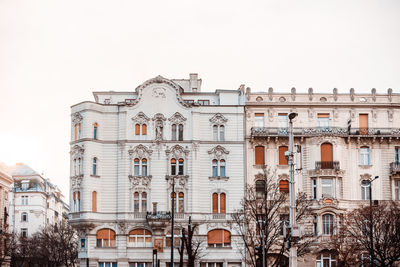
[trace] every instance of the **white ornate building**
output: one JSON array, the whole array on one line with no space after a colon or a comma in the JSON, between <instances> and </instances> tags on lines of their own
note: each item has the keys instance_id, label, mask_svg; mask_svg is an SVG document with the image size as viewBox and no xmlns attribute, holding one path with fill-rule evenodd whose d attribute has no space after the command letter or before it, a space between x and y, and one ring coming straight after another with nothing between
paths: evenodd
<instances>
[{"instance_id":1,"label":"white ornate building","mask_svg":"<svg viewBox=\"0 0 400 267\"><path fill-rule=\"evenodd\" d=\"M170 215L173 180L175 184L176 200L175 221L175 243L179 242L180 227L188 222L190 215L196 224L201 223L197 236L203 240L203 250L199 265L206 267L232 267L241 265L240 239L230 224L230 214L240 206L245 180L244 135L244 95L242 90L217 90L213 92L201 92L201 81L196 74L191 74L189 79L171 80L158 76L145 82L130 92L94 92L95 102L87 101L72 106L71 139L71 204L70 223L79 231L80 245L79 258L81 266L96 266L142 267L152 262L153 248L157 248L162 267L170 262L171 234ZM179 254L175 248L175 262L179 262Z\"/></svg>"},{"instance_id":2,"label":"white ornate building","mask_svg":"<svg viewBox=\"0 0 400 267\"><path fill-rule=\"evenodd\" d=\"M9 246L9 223L8 219L9 215L9 193L11 188L12 180L11 176L8 173L8 168L4 164L0 163L0 260L3 260L2 266L10 266L10 257L5 255L7 254L6 251Z\"/></svg>"},{"instance_id":3,"label":"white ornate building","mask_svg":"<svg viewBox=\"0 0 400 267\"><path fill-rule=\"evenodd\" d=\"M314 93L311 87L307 93L299 93L293 88L291 93L274 93L271 87L268 92L252 92L248 89L246 93L246 125L247 179L249 183L255 183L257 174L261 172L261 165L266 165L277 172L277 178L283 191L288 190L289 168L285 153L288 149L288 114L294 112L299 114L294 120L294 139L299 155L296 160L295 186L297 191L306 192L313 200L313 219L309 227L319 239L314 248L314 253L299 261L299 266L338 266L337 260L330 244L331 236L343 213L369 203L369 181L375 177L380 176L372 184L373 200L400 200L400 94L394 94L390 88L387 94L377 94L374 88L370 94L356 94L352 88L349 94L339 94L336 88L332 94Z\"/></svg>"},{"instance_id":4,"label":"white ornate building","mask_svg":"<svg viewBox=\"0 0 400 267\"><path fill-rule=\"evenodd\" d=\"M66 219L69 209L59 188L27 165L20 163L10 168L10 173L13 180L13 186L9 196L10 208L10 213L9 220L11 232L25 236L29 236L42 229L47 225L55 225Z\"/></svg>"}]
</instances>

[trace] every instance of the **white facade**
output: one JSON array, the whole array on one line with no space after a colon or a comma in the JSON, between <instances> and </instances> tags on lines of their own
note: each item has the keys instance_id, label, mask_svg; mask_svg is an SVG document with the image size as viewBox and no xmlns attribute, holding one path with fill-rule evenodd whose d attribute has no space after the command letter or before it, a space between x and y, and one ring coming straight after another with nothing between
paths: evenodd
<instances>
[{"instance_id":1,"label":"white facade","mask_svg":"<svg viewBox=\"0 0 400 267\"><path fill-rule=\"evenodd\" d=\"M19 234L29 236L40 230L49 224L52 225L59 223L64 220L69 210L64 201L64 197L59 189L47 179L43 178L42 176L25 164L18 164L12 167L10 173L13 179L13 187L10 193L10 215L9 219L10 225L10 231Z\"/></svg>"},{"instance_id":2,"label":"white facade","mask_svg":"<svg viewBox=\"0 0 400 267\"><path fill-rule=\"evenodd\" d=\"M11 188L12 180L11 176L7 172L7 168L4 164L0 163L0 257L6 254L6 251L9 246L9 225L8 221L9 213L9 193ZM10 257L6 256L8 257L4 257L4 261L2 262L2 266L10 266Z\"/></svg>"},{"instance_id":3,"label":"white facade","mask_svg":"<svg viewBox=\"0 0 400 267\"><path fill-rule=\"evenodd\" d=\"M246 114L247 182L254 183L257 175L261 170L260 162L256 163L256 150L264 151L265 165L277 172L278 181L289 179L289 168L282 153L288 145L288 122L287 115L294 112L299 114L293 121L294 131L294 143L300 147L296 162L295 182L296 192L306 192L309 197L314 199L313 208L314 219L310 223L309 228L319 237L314 249L314 253L299 261L299 266L318 266L317 258L324 249L330 249L330 229L338 224L342 214L360 206L369 204L369 181L376 176L380 177L372 182L372 199L377 200L400 200L400 95L388 90L388 94L378 95L373 88L371 94L355 94L353 89L349 94L338 94L336 89L332 94L316 94L310 89L308 93L297 94L294 88L291 93L274 93L272 89L267 92L253 92L247 91Z\"/></svg>"},{"instance_id":4,"label":"white facade","mask_svg":"<svg viewBox=\"0 0 400 267\"><path fill-rule=\"evenodd\" d=\"M94 92L95 102L85 102L72 106L71 143L71 204L70 223L80 231L81 246L79 256L82 266L100 266L104 263L114 263L121 267L136 263L151 263L153 247L159 247L158 257L164 267L170 260L170 249L168 238L171 228L170 221L165 213L171 211L172 180L175 180L176 204L175 222L178 228L188 222L189 216L201 225L197 236L203 239L204 254L198 263L217 263L225 266L240 266L242 261L237 244L240 239L230 225L230 214L241 205L245 180L244 163L244 96L242 90L218 90L213 93L201 93L201 81L196 74L191 74L189 80L169 80L159 76L143 83L133 92ZM207 235L214 230L231 236L229 242L224 239L221 245L208 244ZM135 230L145 232L146 242L137 242L133 234ZM108 233L109 242L101 238L102 233ZM179 262L179 254L175 248L175 262ZM213 211L213 195L217 201Z\"/></svg>"}]
</instances>

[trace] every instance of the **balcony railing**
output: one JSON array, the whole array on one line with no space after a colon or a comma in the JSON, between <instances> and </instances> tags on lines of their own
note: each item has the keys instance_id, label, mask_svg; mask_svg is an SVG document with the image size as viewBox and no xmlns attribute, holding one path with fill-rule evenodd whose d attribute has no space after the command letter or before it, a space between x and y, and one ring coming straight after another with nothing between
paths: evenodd
<instances>
[{"instance_id":1,"label":"balcony railing","mask_svg":"<svg viewBox=\"0 0 400 267\"><path fill-rule=\"evenodd\" d=\"M396 174L400 173L400 161L396 161L391 163L390 164L390 170L392 174Z\"/></svg>"},{"instance_id":2,"label":"balcony railing","mask_svg":"<svg viewBox=\"0 0 400 267\"><path fill-rule=\"evenodd\" d=\"M160 211L156 212L147 212L146 218L149 220L170 220L171 218L171 213L169 212Z\"/></svg>"},{"instance_id":3,"label":"balcony railing","mask_svg":"<svg viewBox=\"0 0 400 267\"><path fill-rule=\"evenodd\" d=\"M25 189L18 187L14 187L13 190L13 192L46 192L41 188L31 188Z\"/></svg>"},{"instance_id":4,"label":"balcony railing","mask_svg":"<svg viewBox=\"0 0 400 267\"><path fill-rule=\"evenodd\" d=\"M358 128L336 127L294 127L293 132L295 136L341 136L345 137L370 136L400 136L400 128ZM289 130L288 128L268 127L251 127L251 136L254 137L279 136L288 136Z\"/></svg>"},{"instance_id":5,"label":"balcony railing","mask_svg":"<svg viewBox=\"0 0 400 267\"><path fill-rule=\"evenodd\" d=\"M338 161L316 161L315 164L315 168L316 170L327 169L340 170L340 162Z\"/></svg>"}]
</instances>

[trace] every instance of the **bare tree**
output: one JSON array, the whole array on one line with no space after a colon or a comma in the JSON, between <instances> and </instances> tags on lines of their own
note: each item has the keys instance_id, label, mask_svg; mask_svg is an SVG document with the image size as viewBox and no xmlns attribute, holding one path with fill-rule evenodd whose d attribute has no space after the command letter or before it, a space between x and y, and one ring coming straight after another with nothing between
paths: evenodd
<instances>
[{"instance_id":1,"label":"bare tree","mask_svg":"<svg viewBox=\"0 0 400 267\"><path fill-rule=\"evenodd\" d=\"M257 175L255 185L247 184L245 190L245 197L242 201L242 209L233 214L233 220L242 239L244 249L242 255L246 263L251 266L257 267L255 248L261 244L260 225L257 221L262 220L261 228L264 238L264 244L267 266L276 266L284 264L282 261L287 254L289 245L296 245L298 248L298 255L301 256L308 253L310 245L314 239L312 233L304 233L301 238L291 239L284 235L285 227L289 218L288 193L281 191L276 178L276 173L264 167L263 172ZM310 219L311 215L310 208L312 203L303 192L297 195L296 204L296 218L299 224Z\"/></svg>"},{"instance_id":2,"label":"bare tree","mask_svg":"<svg viewBox=\"0 0 400 267\"><path fill-rule=\"evenodd\" d=\"M371 210L369 206L359 208L353 211L348 213L344 216L342 224L338 230L338 234L339 238L336 238L335 244L339 254L339 258L345 267L347 260L355 264L364 263L370 263L370 253L373 251L376 263L376 266L397 266L400 262L400 204L393 201L382 201L379 205L373 206ZM372 230L372 243L371 240L371 228ZM355 265L346 265L350 267ZM372 221L371 218L371 213L372 211Z\"/></svg>"}]
</instances>

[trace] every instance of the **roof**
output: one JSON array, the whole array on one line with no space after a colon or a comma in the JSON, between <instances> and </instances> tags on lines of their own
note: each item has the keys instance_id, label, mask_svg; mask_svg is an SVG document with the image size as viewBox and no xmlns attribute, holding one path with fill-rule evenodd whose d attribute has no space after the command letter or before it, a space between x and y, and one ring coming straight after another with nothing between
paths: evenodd
<instances>
[{"instance_id":1,"label":"roof","mask_svg":"<svg viewBox=\"0 0 400 267\"><path fill-rule=\"evenodd\" d=\"M11 175L14 176L26 176L37 175L41 175L32 169L32 168L25 164L17 164L11 168Z\"/></svg>"}]
</instances>

